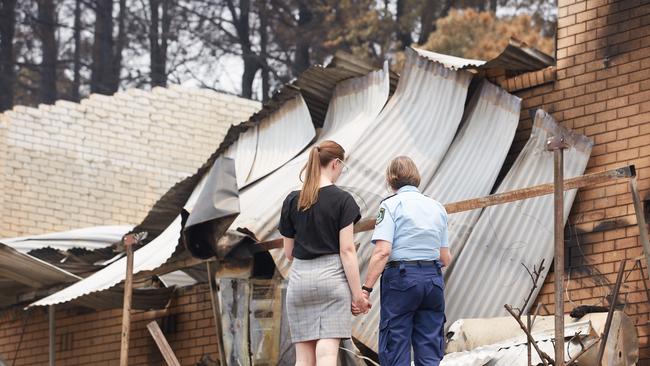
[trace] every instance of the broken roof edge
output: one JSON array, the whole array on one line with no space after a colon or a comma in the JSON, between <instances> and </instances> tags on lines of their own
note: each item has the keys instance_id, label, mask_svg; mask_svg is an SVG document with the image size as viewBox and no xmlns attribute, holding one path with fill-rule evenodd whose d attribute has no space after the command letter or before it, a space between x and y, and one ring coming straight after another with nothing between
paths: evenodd
<instances>
[{"instance_id":1,"label":"broken roof edge","mask_svg":"<svg viewBox=\"0 0 650 366\"><path fill-rule=\"evenodd\" d=\"M578 151L586 152L590 152L593 147L594 142L590 138L571 129L565 127L559 124L552 115L542 109L531 110L531 112L534 122L533 127L537 129L546 131L550 133L555 133L561 135L566 141L570 145Z\"/></svg>"},{"instance_id":2,"label":"broken roof edge","mask_svg":"<svg viewBox=\"0 0 650 366\"><path fill-rule=\"evenodd\" d=\"M335 85L340 81L366 74L382 68L375 68L361 61L354 63L351 55L345 56L345 63L337 54L327 67L318 65L312 66L306 70L295 80L283 86L268 102L263 104L262 109L250 116L248 120L231 126L217 148L196 172L173 185L166 193L162 195L149 211L141 223L134 227L131 232L147 231L149 234L145 243L149 242L161 233L180 213L192 190L198 183L201 177L206 174L216 159L226 151L238 139L240 134L257 125L266 118L277 111L287 102L298 96L302 96L309 110L315 128L322 127Z\"/></svg>"},{"instance_id":3,"label":"broken roof edge","mask_svg":"<svg viewBox=\"0 0 650 366\"><path fill-rule=\"evenodd\" d=\"M521 72L534 71L555 65L555 59L551 56L511 36L505 49L496 57L487 61L465 58L443 54L414 47L410 47L422 56L434 61L442 64L449 68L456 70L468 69L472 70L491 69L496 69L501 68L507 71Z\"/></svg>"}]
</instances>

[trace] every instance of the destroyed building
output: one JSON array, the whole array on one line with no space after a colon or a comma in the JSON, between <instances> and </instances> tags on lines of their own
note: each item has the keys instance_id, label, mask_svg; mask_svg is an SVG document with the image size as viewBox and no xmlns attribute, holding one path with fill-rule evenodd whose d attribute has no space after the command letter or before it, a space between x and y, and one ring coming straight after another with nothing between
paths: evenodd
<instances>
[{"instance_id":1,"label":"destroyed building","mask_svg":"<svg viewBox=\"0 0 650 366\"><path fill-rule=\"evenodd\" d=\"M633 165L646 217L650 188L650 5L641 1L560 1L556 60L515 41L493 61L466 60L410 48L403 73L395 75L384 66L367 65L340 53L328 67L312 67L280 91L262 110L227 130L224 137L212 145L212 154L195 173L172 186L156 203L135 230L149 232L147 243L136 251L135 268L138 285L134 297L134 313L130 352L132 365L161 364L162 359L145 325L156 319L183 366L219 359L214 317L205 263L187 254L180 234L202 195L211 195L210 184L223 158L233 157L240 214L221 216L214 228L210 221L199 222L199 230L229 229L209 245L218 259L212 269L219 289L223 344L228 364L290 364L291 349L283 324L283 277L289 268L280 251L261 247L257 242L274 240L280 204L286 193L299 185L298 173L305 160L304 149L322 139L334 139L346 149L351 172L338 183L356 197L365 219L372 216L385 192L382 180L383 166L396 154L410 155L422 171L422 191L446 204L551 182L553 177L552 153L545 149L546 139L562 131L570 148L565 153L565 178ZM15 294L0 316L0 358L9 363L32 365L48 363L49 329L53 329L57 364L114 364L119 357L121 281L124 277L124 258L109 256L121 251L111 244L103 251L23 253L9 240L2 249L15 260L2 265L3 293ZM540 306L541 315L553 314L553 217L552 196L542 196L450 215L451 242L457 259L447 275L448 320L505 316L504 305L522 306L531 284L522 262L531 268L546 259L545 281L525 310ZM650 364L647 285L648 271L640 231L628 180L575 189L565 194L566 313L578 305L608 305L615 301L633 323L638 337L639 365ZM378 310L377 305L369 315L355 319L353 335L362 352L370 354L376 349ZM630 269L618 299L607 298L616 279L621 258L638 264L645 272ZM79 263L101 263L99 271L76 276L71 269L59 266L63 259ZM362 267L369 256L368 233L356 235ZM165 284L165 274L176 274Z\"/></svg>"}]
</instances>

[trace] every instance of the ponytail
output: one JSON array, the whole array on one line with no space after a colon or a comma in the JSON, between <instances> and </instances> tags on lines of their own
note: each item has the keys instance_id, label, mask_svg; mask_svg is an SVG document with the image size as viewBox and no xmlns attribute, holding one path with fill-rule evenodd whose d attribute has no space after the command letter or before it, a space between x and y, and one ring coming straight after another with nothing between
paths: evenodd
<instances>
[{"instance_id":1,"label":"ponytail","mask_svg":"<svg viewBox=\"0 0 650 366\"><path fill-rule=\"evenodd\" d=\"M300 174L306 173L302 189L299 196L298 207L299 210L304 211L308 209L315 204L318 199L318 195L320 183L320 170L321 166L320 161L320 147L316 146L311 150L307 164L303 168Z\"/></svg>"},{"instance_id":2,"label":"ponytail","mask_svg":"<svg viewBox=\"0 0 650 366\"><path fill-rule=\"evenodd\" d=\"M327 140L322 142L317 146L313 147L311 151L307 162L300 172L300 176L305 178L299 195L298 206L298 211L305 211L312 207L318 201L318 197L320 186L321 168L327 166L332 160L337 159L343 160L345 152L343 148L337 143L331 140Z\"/></svg>"}]
</instances>

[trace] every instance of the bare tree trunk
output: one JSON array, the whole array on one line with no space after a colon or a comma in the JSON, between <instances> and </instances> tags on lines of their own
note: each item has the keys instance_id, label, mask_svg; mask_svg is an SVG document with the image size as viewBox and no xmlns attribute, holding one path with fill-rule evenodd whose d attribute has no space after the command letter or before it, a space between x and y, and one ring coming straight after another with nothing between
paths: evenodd
<instances>
[{"instance_id":1,"label":"bare tree trunk","mask_svg":"<svg viewBox=\"0 0 650 366\"><path fill-rule=\"evenodd\" d=\"M39 90L40 98L40 103L51 104L55 103L57 96L56 74L57 58L57 46L55 34L56 30L55 12L55 8L53 0L37 0L38 10L37 34L41 41L42 45L42 61L40 67L40 86Z\"/></svg>"},{"instance_id":2,"label":"bare tree trunk","mask_svg":"<svg viewBox=\"0 0 650 366\"><path fill-rule=\"evenodd\" d=\"M91 93L112 94L114 91L112 87L113 82L112 73L113 68L112 64L113 60L113 39L112 35L113 25L113 19L112 15L113 5L113 0L96 0L95 5L95 11L96 15L95 24L95 31L93 49L93 59L91 69Z\"/></svg>"},{"instance_id":3,"label":"bare tree trunk","mask_svg":"<svg viewBox=\"0 0 650 366\"><path fill-rule=\"evenodd\" d=\"M166 70L167 54L167 47L169 32L171 18L169 12L169 7L171 0L150 0L150 7L151 19L149 35L150 45L150 52L151 86L166 86L167 80ZM160 19L160 7L162 4L162 22ZM159 26L161 31L159 33Z\"/></svg>"},{"instance_id":4,"label":"bare tree trunk","mask_svg":"<svg viewBox=\"0 0 650 366\"><path fill-rule=\"evenodd\" d=\"M267 57L268 33L269 31L266 13L268 10L266 0L260 0L258 6L258 11L260 22L260 57L263 63L261 72L262 80L262 101L266 102L270 95L270 72L267 61Z\"/></svg>"},{"instance_id":5,"label":"bare tree trunk","mask_svg":"<svg viewBox=\"0 0 650 366\"><path fill-rule=\"evenodd\" d=\"M444 18L448 16L449 12L456 1L454 0L445 0L443 4L443 5L439 18ZM432 27L432 28L431 32L435 32L437 28L435 22Z\"/></svg>"},{"instance_id":6,"label":"bare tree trunk","mask_svg":"<svg viewBox=\"0 0 650 366\"><path fill-rule=\"evenodd\" d=\"M406 0L397 0L396 18L397 26L397 32L396 37L400 44L400 50L404 50L406 47L410 46L413 42L410 29L411 28L409 24L402 24L404 15L407 11L406 6L407 8Z\"/></svg>"},{"instance_id":7,"label":"bare tree trunk","mask_svg":"<svg viewBox=\"0 0 650 366\"><path fill-rule=\"evenodd\" d=\"M13 105L14 96L15 74L15 62L13 45L15 30L15 12L16 0L1 0L0 3L0 112L10 109Z\"/></svg>"},{"instance_id":8,"label":"bare tree trunk","mask_svg":"<svg viewBox=\"0 0 650 366\"><path fill-rule=\"evenodd\" d=\"M160 55L161 53L159 41L159 28L160 24L159 15L160 0L149 0L150 10L149 38L150 46L150 68L151 86L164 86L164 76L161 75L160 70Z\"/></svg>"},{"instance_id":9,"label":"bare tree trunk","mask_svg":"<svg viewBox=\"0 0 650 366\"><path fill-rule=\"evenodd\" d=\"M418 40L418 44L421 45L427 42L430 33L433 31L436 12L436 0L424 0L424 2L422 5L422 9L420 14L421 30Z\"/></svg>"},{"instance_id":10,"label":"bare tree trunk","mask_svg":"<svg viewBox=\"0 0 650 366\"><path fill-rule=\"evenodd\" d=\"M242 57L244 65L244 70L242 76L242 89L241 96L247 98L252 98L252 85L256 74L260 67L260 64L257 56L252 49L250 38L250 26L249 22L250 8L250 0L239 0L239 14L238 14L233 1L228 0L227 5L234 23L242 52Z\"/></svg>"},{"instance_id":11,"label":"bare tree trunk","mask_svg":"<svg viewBox=\"0 0 650 366\"><path fill-rule=\"evenodd\" d=\"M120 79L121 70L122 52L125 46L126 34L125 24L126 12L126 0L119 0L118 29L118 36L113 55L113 61L111 73L111 85L112 93L116 93L119 88L121 77Z\"/></svg>"},{"instance_id":12,"label":"bare tree trunk","mask_svg":"<svg viewBox=\"0 0 650 366\"><path fill-rule=\"evenodd\" d=\"M163 0L162 9L162 24L161 28L162 30L160 47L161 51L161 56L160 65L162 78L164 82L165 87L167 83L167 73L166 69L167 59L167 52L168 42L170 34L171 20L171 9L174 5L172 0Z\"/></svg>"},{"instance_id":13,"label":"bare tree trunk","mask_svg":"<svg viewBox=\"0 0 650 366\"><path fill-rule=\"evenodd\" d=\"M490 11L496 13L498 4L497 0L489 0L490 4Z\"/></svg>"},{"instance_id":14,"label":"bare tree trunk","mask_svg":"<svg viewBox=\"0 0 650 366\"><path fill-rule=\"evenodd\" d=\"M81 0L75 0L74 21L74 44L75 46L73 58L73 74L72 97L74 101L80 101L80 86L81 82L80 78L81 60Z\"/></svg>"},{"instance_id":15,"label":"bare tree trunk","mask_svg":"<svg viewBox=\"0 0 650 366\"><path fill-rule=\"evenodd\" d=\"M293 66L293 75L297 76L304 71L310 66L310 43L308 37L304 36L305 28L309 26L313 19L313 14L308 4L303 0L299 2L298 16L299 15L298 23L296 48Z\"/></svg>"}]
</instances>

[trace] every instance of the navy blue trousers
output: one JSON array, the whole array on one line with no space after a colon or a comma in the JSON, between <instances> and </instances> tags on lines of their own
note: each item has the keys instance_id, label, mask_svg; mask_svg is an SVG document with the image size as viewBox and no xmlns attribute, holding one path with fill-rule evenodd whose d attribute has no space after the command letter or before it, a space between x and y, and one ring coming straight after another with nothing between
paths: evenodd
<instances>
[{"instance_id":1,"label":"navy blue trousers","mask_svg":"<svg viewBox=\"0 0 650 366\"><path fill-rule=\"evenodd\" d=\"M379 344L379 358L381 366L411 366L411 346L413 349L415 366L438 366L444 355L444 326L445 322L444 285L444 280L439 266L402 264L400 267L386 268L381 278L381 298Z\"/></svg>"}]
</instances>

